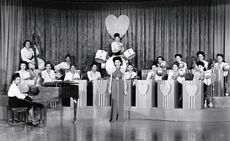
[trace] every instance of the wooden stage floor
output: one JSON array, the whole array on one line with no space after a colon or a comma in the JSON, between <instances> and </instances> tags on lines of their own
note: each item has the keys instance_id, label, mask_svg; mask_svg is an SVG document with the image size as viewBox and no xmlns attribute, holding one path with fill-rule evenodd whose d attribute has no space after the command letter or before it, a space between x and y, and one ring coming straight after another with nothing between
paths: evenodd
<instances>
[{"instance_id":1,"label":"wooden stage floor","mask_svg":"<svg viewBox=\"0 0 230 141\"><path fill-rule=\"evenodd\" d=\"M60 111L56 109L49 109L48 116L48 123L46 128L34 127L27 126L26 128L19 124L14 127L9 127L6 121L0 121L0 141L135 141L133 140L142 141L230 141L230 122L207 123L191 122L173 122L165 121L143 120L126 120L123 122L111 123L104 119L78 119L76 125L72 124L71 120L71 116L69 114L65 114L61 117Z\"/></svg>"}]
</instances>

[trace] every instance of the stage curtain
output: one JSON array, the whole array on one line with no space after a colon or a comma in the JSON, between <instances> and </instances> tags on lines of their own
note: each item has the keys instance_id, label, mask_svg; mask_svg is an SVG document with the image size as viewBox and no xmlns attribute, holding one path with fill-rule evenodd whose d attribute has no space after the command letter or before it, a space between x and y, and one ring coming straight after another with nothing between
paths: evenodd
<instances>
[{"instance_id":1,"label":"stage curtain","mask_svg":"<svg viewBox=\"0 0 230 141\"><path fill-rule=\"evenodd\" d=\"M190 0L168 1L142 2L120 2L116 3L106 2L90 2L86 3L82 2L77 2L73 4L53 3L55 1L35 1L25 0L22 4L22 10L15 15L10 11L6 14L13 14L9 19L15 20L14 24L23 28L17 29L22 33L16 32L22 36L12 35L21 41L7 42L10 43L18 43L13 46L6 46L6 42L2 43L6 53L1 52L3 56L1 60L1 70L5 71L1 73L1 83L4 84L9 81L9 76L4 75L10 73L11 69L16 69L17 61L19 53L19 47L25 39L32 39L32 34L36 33L39 39L40 49L40 57L45 60L51 61L54 65L64 60L64 56L68 53L74 57L73 62L82 68L89 66L93 60L98 49L109 51L110 45L112 39L106 30L105 23L105 19L109 14L113 14L117 16L124 14L130 18L130 26L122 41L125 45L125 49L133 48L136 53L136 57L130 61L139 69L149 69L153 60L159 55L163 56L168 63L172 64L174 60L174 54L179 53L183 54L184 59L190 67L192 62L192 57L196 56L196 52L200 50L205 51L207 60L213 59L217 53L224 53L227 62L230 62L230 5L228 0ZM2 60L11 60L15 59L13 63L6 63ZM6 36L6 32L1 32L2 36ZM14 51L13 54L9 54L9 50ZM22 19L17 20L22 13ZM16 23L20 21L22 25ZM6 27L1 24L1 27Z\"/></svg>"},{"instance_id":2,"label":"stage curtain","mask_svg":"<svg viewBox=\"0 0 230 141\"><path fill-rule=\"evenodd\" d=\"M0 55L0 93L5 92L10 84L10 80L13 72L18 68L19 60L20 42L21 44L22 38L21 32L22 30L22 1L20 0L1 0L0 3Z\"/></svg>"}]
</instances>

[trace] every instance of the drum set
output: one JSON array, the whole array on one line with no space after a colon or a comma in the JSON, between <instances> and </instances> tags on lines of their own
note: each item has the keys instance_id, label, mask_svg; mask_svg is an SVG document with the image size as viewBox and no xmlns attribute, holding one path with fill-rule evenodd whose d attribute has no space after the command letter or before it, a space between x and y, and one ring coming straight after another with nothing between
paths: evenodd
<instances>
[{"instance_id":1,"label":"drum set","mask_svg":"<svg viewBox=\"0 0 230 141\"><path fill-rule=\"evenodd\" d=\"M111 74L115 67L113 60L114 57L119 56L120 56L122 60L122 64L121 68L125 70L126 68L126 60L129 60L135 57L136 54L135 53L133 49L131 48L124 51L123 55L114 55L110 57L106 51L102 50L97 50L95 58L95 61L102 64L102 67L105 63L105 68L108 74Z\"/></svg>"}]
</instances>

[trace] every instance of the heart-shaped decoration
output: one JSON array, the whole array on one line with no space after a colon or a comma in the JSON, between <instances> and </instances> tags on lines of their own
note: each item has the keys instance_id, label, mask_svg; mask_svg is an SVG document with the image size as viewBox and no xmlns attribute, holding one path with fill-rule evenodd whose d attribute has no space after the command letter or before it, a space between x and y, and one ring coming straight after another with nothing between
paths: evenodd
<instances>
[{"instance_id":1,"label":"heart-shaped decoration","mask_svg":"<svg viewBox=\"0 0 230 141\"><path fill-rule=\"evenodd\" d=\"M186 85L186 90L190 97L191 96L195 96L196 95L198 90L198 86L195 84L190 84Z\"/></svg>"},{"instance_id":2,"label":"heart-shaped decoration","mask_svg":"<svg viewBox=\"0 0 230 141\"><path fill-rule=\"evenodd\" d=\"M97 83L97 91L101 94L105 94L107 90L107 81L105 84L105 81L100 81L100 79Z\"/></svg>"},{"instance_id":3,"label":"heart-shaped decoration","mask_svg":"<svg viewBox=\"0 0 230 141\"><path fill-rule=\"evenodd\" d=\"M161 84L160 85L160 90L164 96L170 95L169 94L171 89L171 85L168 83L163 83Z\"/></svg>"},{"instance_id":4,"label":"heart-shaped decoration","mask_svg":"<svg viewBox=\"0 0 230 141\"><path fill-rule=\"evenodd\" d=\"M122 37L123 37L127 31L129 26L129 17L125 15L120 15L118 18L114 15L108 15L105 20L105 22L106 28L111 37L113 37L115 33L119 33L121 38Z\"/></svg>"},{"instance_id":5,"label":"heart-shaped decoration","mask_svg":"<svg viewBox=\"0 0 230 141\"><path fill-rule=\"evenodd\" d=\"M142 84L138 85L138 89L141 95L146 95L148 91L149 87L148 83L140 83Z\"/></svg>"}]
</instances>

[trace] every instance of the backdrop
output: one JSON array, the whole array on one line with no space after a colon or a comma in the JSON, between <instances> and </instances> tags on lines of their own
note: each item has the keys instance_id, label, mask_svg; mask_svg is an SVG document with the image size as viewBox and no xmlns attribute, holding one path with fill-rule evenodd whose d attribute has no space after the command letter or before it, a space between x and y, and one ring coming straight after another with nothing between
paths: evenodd
<instances>
[{"instance_id":1,"label":"backdrop","mask_svg":"<svg viewBox=\"0 0 230 141\"><path fill-rule=\"evenodd\" d=\"M184 60L191 66L192 56L196 56L196 52L200 50L205 51L207 60L212 59L218 53L224 53L227 62L230 62L230 29L230 4L228 0L210 0L206 3L205 0L190 0L154 2L107 2L101 3L99 2L67 4L55 4L51 2L37 2L26 0L2 0L0 4L1 19L0 34L0 49L1 53L0 60L0 76L1 92L6 91L12 73L18 69L20 48L22 47L22 42L27 39L32 39L32 34L36 33L37 40L40 45L40 57L55 64L63 60L65 55L69 53L73 56L75 56L74 60L75 64L81 67L89 66L93 60L97 50L102 49L108 51L112 40L105 28L105 19L107 15L112 14L118 16L122 14L127 15L130 19L130 26L122 41L125 45L125 49L133 48L137 55L131 62L139 69L143 69L150 68L152 62L157 56L161 55L171 64L174 60L174 54L179 53L183 54Z\"/></svg>"}]
</instances>

